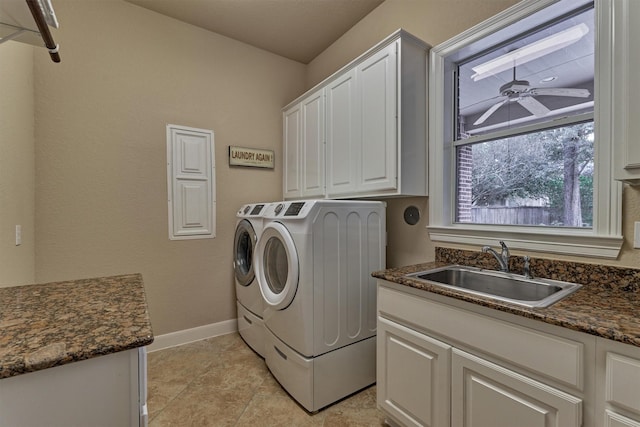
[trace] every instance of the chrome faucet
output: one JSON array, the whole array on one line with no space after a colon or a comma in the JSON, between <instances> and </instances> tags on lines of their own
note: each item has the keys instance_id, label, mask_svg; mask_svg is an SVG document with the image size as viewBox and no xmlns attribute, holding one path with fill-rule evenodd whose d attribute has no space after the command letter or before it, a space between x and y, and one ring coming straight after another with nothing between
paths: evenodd
<instances>
[{"instance_id":1,"label":"chrome faucet","mask_svg":"<svg viewBox=\"0 0 640 427\"><path fill-rule=\"evenodd\" d=\"M491 254L495 257L498 262L500 267L500 271L509 272L509 263L510 253L508 248L504 241L499 241L502 249L500 255L493 249L489 246L482 247L482 252Z\"/></svg>"}]
</instances>

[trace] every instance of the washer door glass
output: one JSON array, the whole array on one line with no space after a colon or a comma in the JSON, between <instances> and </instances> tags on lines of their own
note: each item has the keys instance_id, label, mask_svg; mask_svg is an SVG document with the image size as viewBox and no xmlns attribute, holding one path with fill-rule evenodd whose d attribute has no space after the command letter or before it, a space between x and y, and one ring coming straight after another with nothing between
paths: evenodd
<instances>
[{"instance_id":1,"label":"washer door glass","mask_svg":"<svg viewBox=\"0 0 640 427\"><path fill-rule=\"evenodd\" d=\"M237 224L234 241L234 260L233 262L236 280L241 286L248 286L253 280L255 276L253 264L253 255L256 243L256 235L252 226L248 220L244 219Z\"/></svg>"},{"instance_id":2,"label":"washer door glass","mask_svg":"<svg viewBox=\"0 0 640 427\"><path fill-rule=\"evenodd\" d=\"M293 241L285 226L279 223L271 223L265 227L257 248L257 260L256 269L261 292L267 304L278 309L286 308L291 302L297 290L298 276L298 258Z\"/></svg>"}]
</instances>

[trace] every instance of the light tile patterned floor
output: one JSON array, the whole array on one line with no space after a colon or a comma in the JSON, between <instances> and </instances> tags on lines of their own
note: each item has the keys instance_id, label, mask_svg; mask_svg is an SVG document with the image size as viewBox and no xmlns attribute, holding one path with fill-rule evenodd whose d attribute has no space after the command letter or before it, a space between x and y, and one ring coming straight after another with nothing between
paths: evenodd
<instances>
[{"instance_id":1,"label":"light tile patterned floor","mask_svg":"<svg viewBox=\"0 0 640 427\"><path fill-rule=\"evenodd\" d=\"M376 388L372 386L333 405L313 415L308 413L287 394L270 374L263 360L244 343L238 334L234 333L148 354L148 402L150 427L181 426L261 426L325 426L329 427L354 426L384 426L384 417L376 407Z\"/></svg>"}]
</instances>

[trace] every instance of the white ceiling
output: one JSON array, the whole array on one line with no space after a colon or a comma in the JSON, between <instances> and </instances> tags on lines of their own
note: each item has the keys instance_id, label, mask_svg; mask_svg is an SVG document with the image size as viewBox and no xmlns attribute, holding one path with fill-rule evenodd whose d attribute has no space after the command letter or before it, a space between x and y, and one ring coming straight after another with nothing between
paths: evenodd
<instances>
[{"instance_id":1,"label":"white ceiling","mask_svg":"<svg viewBox=\"0 0 640 427\"><path fill-rule=\"evenodd\" d=\"M385 0L125 0L136 5L243 42L302 63L307 64L345 33L360 20Z\"/></svg>"}]
</instances>

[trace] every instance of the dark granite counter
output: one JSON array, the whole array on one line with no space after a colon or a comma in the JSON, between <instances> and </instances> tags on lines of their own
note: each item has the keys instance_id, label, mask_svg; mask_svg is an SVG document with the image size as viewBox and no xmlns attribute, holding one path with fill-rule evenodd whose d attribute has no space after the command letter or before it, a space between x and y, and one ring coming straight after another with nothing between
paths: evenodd
<instances>
[{"instance_id":1,"label":"dark granite counter","mask_svg":"<svg viewBox=\"0 0 640 427\"><path fill-rule=\"evenodd\" d=\"M438 248L435 262L375 272L371 275L377 278L470 302L498 310L632 345L640 347L640 270L587 264L536 259L531 259L531 269L533 276L573 282L583 285L578 291L547 308L528 308L485 297L473 295L434 285L413 278L403 277L407 274L452 264L456 264L493 269L497 269L497 263L489 254ZM521 273L522 258L512 257L510 266L513 273Z\"/></svg>"},{"instance_id":2,"label":"dark granite counter","mask_svg":"<svg viewBox=\"0 0 640 427\"><path fill-rule=\"evenodd\" d=\"M142 276L138 274L126 275L24 286L0 288L0 379L38 370L148 345L154 340L149 318Z\"/></svg>"}]
</instances>

